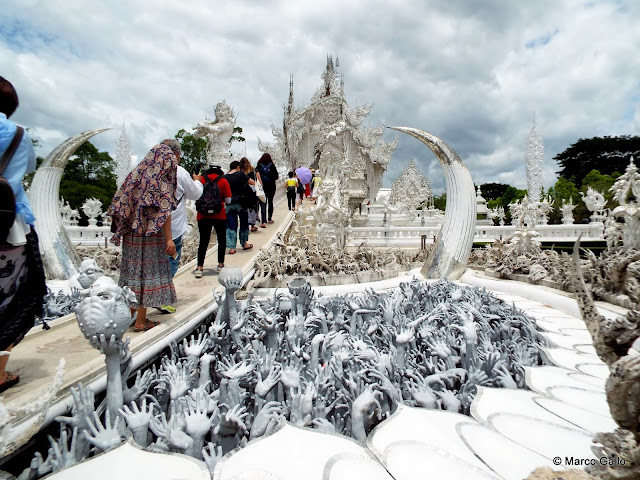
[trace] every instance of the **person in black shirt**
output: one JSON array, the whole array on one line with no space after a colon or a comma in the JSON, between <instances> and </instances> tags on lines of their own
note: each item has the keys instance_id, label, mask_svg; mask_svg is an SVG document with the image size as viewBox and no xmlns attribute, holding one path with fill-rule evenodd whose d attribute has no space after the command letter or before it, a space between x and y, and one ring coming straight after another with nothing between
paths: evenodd
<instances>
[{"instance_id":1,"label":"person in black shirt","mask_svg":"<svg viewBox=\"0 0 640 480\"><path fill-rule=\"evenodd\" d=\"M260 203L262 223L261 227L266 229L266 223L274 223L272 219L273 213L273 200L276 190L276 182L279 177L277 170L273 162L271 157L268 153L264 153L258 162L256 167L256 171L262 184L266 197L266 201Z\"/></svg>"},{"instance_id":2,"label":"person in black shirt","mask_svg":"<svg viewBox=\"0 0 640 480\"><path fill-rule=\"evenodd\" d=\"M252 244L248 243L249 232L248 219L248 213L244 203L247 195L247 187L250 191L249 185L253 185L254 181L248 177L245 173L240 170L240 162L234 160L230 165L230 171L224 177L230 185L232 195L230 204L226 206L227 216L226 242L229 249L229 254L235 254L238 237L238 224L239 226L239 241L244 251L253 248Z\"/></svg>"}]
</instances>

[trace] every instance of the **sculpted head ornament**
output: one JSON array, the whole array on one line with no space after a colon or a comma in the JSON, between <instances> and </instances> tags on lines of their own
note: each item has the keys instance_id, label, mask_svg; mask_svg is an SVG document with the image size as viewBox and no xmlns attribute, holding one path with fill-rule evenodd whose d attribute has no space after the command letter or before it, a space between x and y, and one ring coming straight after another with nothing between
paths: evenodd
<instances>
[{"instance_id":1,"label":"sculpted head ornament","mask_svg":"<svg viewBox=\"0 0 640 480\"><path fill-rule=\"evenodd\" d=\"M216 118L218 120L232 120L234 116L234 112L232 108L227 104L225 100L223 100L216 105L214 109Z\"/></svg>"}]
</instances>

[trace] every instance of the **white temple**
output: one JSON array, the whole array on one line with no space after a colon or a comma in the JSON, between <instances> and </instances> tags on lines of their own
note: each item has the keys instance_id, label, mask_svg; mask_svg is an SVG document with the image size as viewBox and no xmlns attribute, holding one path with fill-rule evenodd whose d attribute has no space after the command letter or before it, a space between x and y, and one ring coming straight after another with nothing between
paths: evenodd
<instances>
[{"instance_id":1,"label":"white temple","mask_svg":"<svg viewBox=\"0 0 640 480\"><path fill-rule=\"evenodd\" d=\"M353 210L365 199L374 199L382 183L382 176L397 145L397 140L388 144L381 140L385 125L375 128L363 127L362 122L371 112L371 106L362 106L351 109L347 103L344 91L344 78L338 73L339 59L335 63L329 55L322 78L323 82L313 96L309 105L300 109L294 108L293 82L291 78L288 103L285 109L282 130L272 126L273 134L277 141L277 145L269 145L259 142L260 150L271 154L276 160L276 164L290 171L299 166L306 166L317 170L324 181L332 180L340 184L344 202Z\"/></svg>"}]
</instances>

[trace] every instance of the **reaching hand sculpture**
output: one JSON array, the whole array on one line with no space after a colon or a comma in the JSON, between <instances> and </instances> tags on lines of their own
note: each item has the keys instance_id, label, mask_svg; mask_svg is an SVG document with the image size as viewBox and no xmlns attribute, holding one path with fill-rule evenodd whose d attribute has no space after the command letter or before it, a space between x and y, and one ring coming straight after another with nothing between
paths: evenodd
<instances>
[{"instance_id":1,"label":"reaching hand sculpture","mask_svg":"<svg viewBox=\"0 0 640 480\"><path fill-rule=\"evenodd\" d=\"M219 298L220 307L214 322L201 325L189 338L171 345L171 354L162 359L159 366L137 374L132 385L123 389L122 379L118 377L121 395L115 414L112 390L118 386L110 380L107 395L108 419L93 411L92 394L82 389L76 392L76 409L62 422L78 429L72 455L77 461L86 456L79 440L107 449L121 442L121 436L132 436L137 443L153 451L169 451L185 453L203 459L211 470L222 455L254 438L271 433L285 420L300 427L344 434L363 440L377 423L395 411L399 404L444 409L467 413L479 385L513 388L522 382L524 366L540 363L533 321L481 289L457 287L446 280L428 284L413 279L392 292L379 293L368 290L360 294L331 297L317 296L305 281L294 283L289 296L239 304L234 296L242 284L242 273L228 269L221 279L227 294ZM114 371L125 367L125 378L129 376L126 342L122 342L120 323L111 321L117 312L128 312L126 292L100 280L85 292L78 311L82 330L113 362ZM29 468L24 475L35 475L39 461L34 459L34 468ZM60 445L58 457L71 458ZM64 443L72 436L68 428Z\"/></svg>"},{"instance_id":2,"label":"reaching hand sculpture","mask_svg":"<svg viewBox=\"0 0 640 480\"><path fill-rule=\"evenodd\" d=\"M90 342L93 347L100 350L105 356L105 361L107 365L107 407L112 418L117 418L119 409L123 406L123 400L122 380L120 367L121 361L128 353L127 343L122 343L122 337L133 321L129 307L136 304L135 294L127 287L122 288L116 285L114 281L107 277L101 277L92 284L90 288L81 292L81 300L74 310L78 319L78 324L83 334Z\"/></svg>"}]
</instances>

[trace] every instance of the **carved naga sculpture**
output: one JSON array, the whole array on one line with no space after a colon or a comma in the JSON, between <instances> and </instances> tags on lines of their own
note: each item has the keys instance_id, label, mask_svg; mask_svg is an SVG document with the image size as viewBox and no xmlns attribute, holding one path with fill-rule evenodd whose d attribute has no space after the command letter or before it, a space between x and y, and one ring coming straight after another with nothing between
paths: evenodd
<instances>
[{"instance_id":1,"label":"carved naga sculpture","mask_svg":"<svg viewBox=\"0 0 640 480\"><path fill-rule=\"evenodd\" d=\"M601 444L593 447L595 455L599 458L606 456L611 459L615 456L625 460L624 464L615 466L596 464L587 468L588 473L600 479L618 478L623 479L634 479L640 477L640 384L640 311L632 310L624 317L608 319L599 314L587 289L581 271L578 252L579 238L574 247L573 259L574 263L574 287L582 316L592 337L594 346L599 357L609 366L610 375L606 383L606 393L612 417L620 427L614 433L598 433L593 441Z\"/></svg>"}]
</instances>

